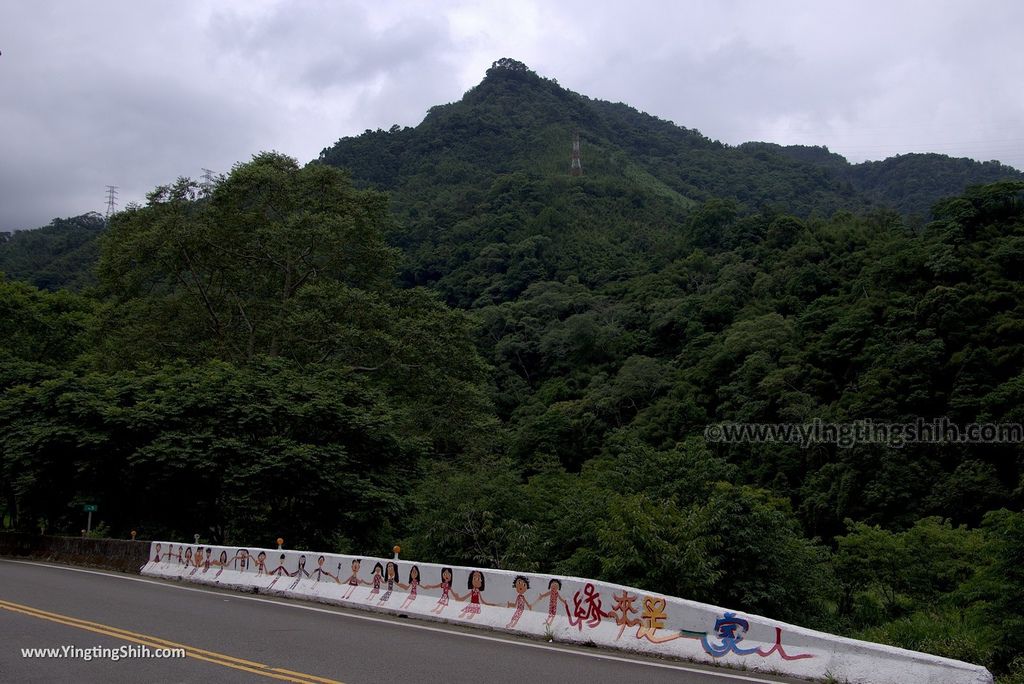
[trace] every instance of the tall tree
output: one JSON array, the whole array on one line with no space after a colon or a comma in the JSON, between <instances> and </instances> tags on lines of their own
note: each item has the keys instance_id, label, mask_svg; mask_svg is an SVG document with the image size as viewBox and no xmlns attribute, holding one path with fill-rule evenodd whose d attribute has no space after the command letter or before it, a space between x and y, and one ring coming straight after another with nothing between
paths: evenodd
<instances>
[{"instance_id":1,"label":"tall tree","mask_svg":"<svg viewBox=\"0 0 1024 684\"><path fill-rule=\"evenodd\" d=\"M235 361L249 361L256 355L304 357L312 354L293 321L311 301L310 290L330 285L336 288L376 289L391 278L394 254L383 242L383 229L389 221L385 199L380 193L353 190L344 173L317 163L300 168L293 159L274 153L263 153L238 166L207 195L189 178L150 192L146 206L132 208L115 216L104 239L99 271L102 286L121 306L114 313L129 325L114 326L129 337L116 340L120 351L145 359L147 351L190 358L210 356Z\"/></svg>"}]
</instances>

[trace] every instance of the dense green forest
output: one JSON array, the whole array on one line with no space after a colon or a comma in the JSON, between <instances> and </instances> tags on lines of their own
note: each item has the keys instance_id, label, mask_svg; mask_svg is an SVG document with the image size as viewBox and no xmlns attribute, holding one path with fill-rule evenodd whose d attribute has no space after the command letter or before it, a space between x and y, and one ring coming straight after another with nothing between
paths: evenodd
<instances>
[{"instance_id":1,"label":"dense green forest","mask_svg":"<svg viewBox=\"0 0 1024 684\"><path fill-rule=\"evenodd\" d=\"M1020 444L721 444L704 440L705 426L718 423L900 422L946 417L954 423L1024 423L1024 180L1013 169L927 154L855 166L821 148L728 147L668 122L567 91L510 60L502 60L458 103L433 108L421 125L342 139L306 167L278 154L261 153L208 189L186 178L152 191L146 203L114 215L107 230L86 221L78 235L64 222L10 238L0 253L8 276L0 284L0 503L6 526L68 533L81 528L81 504L94 501L111 533L260 544L283 535L289 546L383 554L397 541L411 558L597 577L987 665L1009 682L1024 682L1024 660L1013 636L1024 624L1024 462ZM583 140L583 177L567 175L572 131Z\"/></svg>"},{"instance_id":2,"label":"dense green forest","mask_svg":"<svg viewBox=\"0 0 1024 684\"><path fill-rule=\"evenodd\" d=\"M753 151L762 150L781 154L789 158L813 164L826 169L836 178L850 186L876 206L888 206L908 216L915 217L928 216L934 203L945 197L959 194L969 185L990 183L1009 179L1024 180L1024 174L995 160L981 163L965 158L952 158L938 154L905 154L879 161L850 164L842 156L830 152L826 147L782 146L766 143L746 143L739 148Z\"/></svg>"},{"instance_id":3,"label":"dense green forest","mask_svg":"<svg viewBox=\"0 0 1024 684\"><path fill-rule=\"evenodd\" d=\"M12 233L0 233L0 271L13 279L23 280L43 289L55 290L63 288L77 290L94 284L94 268L99 256L99 237L105 226L105 222L99 214L93 212L76 217L53 220L50 225L34 230L25 230Z\"/></svg>"}]
</instances>

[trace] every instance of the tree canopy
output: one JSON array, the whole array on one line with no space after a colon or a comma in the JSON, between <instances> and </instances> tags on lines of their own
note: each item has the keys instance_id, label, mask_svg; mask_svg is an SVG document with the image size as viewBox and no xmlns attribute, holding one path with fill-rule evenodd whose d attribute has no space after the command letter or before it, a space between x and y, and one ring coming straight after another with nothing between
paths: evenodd
<instances>
[{"instance_id":1,"label":"tree canopy","mask_svg":"<svg viewBox=\"0 0 1024 684\"><path fill-rule=\"evenodd\" d=\"M0 279L0 517L14 527L77 533L82 502L96 502L111 531L256 544L284 535L290 546L384 554L397 541L411 558L596 577L990 665L1012 682L1024 677L1020 649L1006 638L1023 620L1019 588L1024 457L1020 443L711 443L702 436L708 424L935 420L1024 424L1024 181L996 167L994 182L962 188L980 169L935 158L902 159L890 165L905 194L884 192L886 172L867 182L825 150L722 145L674 124L566 91L517 62L502 60L460 102L432 109L422 124L344 139L306 166L276 152L257 155L208 188L182 178L110 219L91 284L77 293ZM568 140L580 129L585 175L568 176ZM949 195L915 218L919 201L935 192ZM928 185L929 172L955 166L957 170ZM882 196L898 199L902 212L878 206Z\"/></svg>"}]
</instances>

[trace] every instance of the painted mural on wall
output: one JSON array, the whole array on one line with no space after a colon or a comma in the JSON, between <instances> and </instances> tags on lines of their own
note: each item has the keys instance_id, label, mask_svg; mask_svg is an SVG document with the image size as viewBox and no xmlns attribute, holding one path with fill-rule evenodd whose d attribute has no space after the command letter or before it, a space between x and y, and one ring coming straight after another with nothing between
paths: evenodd
<instances>
[{"instance_id":1,"label":"painted mural on wall","mask_svg":"<svg viewBox=\"0 0 1024 684\"><path fill-rule=\"evenodd\" d=\"M731 612L709 613L705 610L688 610L681 600L646 594L637 590L573 578L415 563L405 561L275 550L154 542L144 574L306 598L344 605L417 614L444 620L478 623L495 628L578 641L606 641L616 646L693 658L794 661L815 658L815 654L785 646L782 626L765 624Z\"/></svg>"},{"instance_id":2,"label":"painted mural on wall","mask_svg":"<svg viewBox=\"0 0 1024 684\"><path fill-rule=\"evenodd\" d=\"M743 656L755 654L765 659L775 653L784 660L797 660L814 657L810 654L788 655L781 643L782 635L782 628L776 627L775 641L770 649L766 650L759 646L747 648L740 646L750 628L749 621L731 612L726 612L716 620L714 627L714 635L710 640L708 635L701 635L700 640L705 652L714 657L718 658L732 653Z\"/></svg>"},{"instance_id":3,"label":"painted mural on wall","mask_svg":"<svg viewBox=\"0 0 1024 684\"><path fill-rule=\"evenodd\" d=\"M828 673L851 682L897 684L916 682L991 684L992 676L980 667L870 643L851 640L687 600L663 596L628 587L579 578L322 553L163 542L153 542L142 574L305 599L369 610L418 615L430 619L464 623L562 641L585 643L757 670L781 672L804 678L822 678Z\"/></svg>"}]
</instances>

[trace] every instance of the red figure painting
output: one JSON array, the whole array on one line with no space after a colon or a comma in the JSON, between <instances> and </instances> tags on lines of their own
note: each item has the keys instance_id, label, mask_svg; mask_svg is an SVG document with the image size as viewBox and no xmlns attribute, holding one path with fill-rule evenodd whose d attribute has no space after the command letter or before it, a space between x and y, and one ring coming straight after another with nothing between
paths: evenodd
<instances>
[{"instance_id":1,"label":"red figure painting","mask_svg":"<svg viewBox=\"0 0 1024 684\"><path fill-rule=\"evenodd\" d=\"M247 549L238 549L235 554L232 562L234 568L241 572L245 572L248 568L250 557Z\"/></svg>"},{"instance_id":2,"label":"red figure painting","mask_svg":"<svg viewBox=\"0 0 1024 684\"><path fill-rule=\"evenodd\" d=\"M361 564L361 559L353 559L351 563L351 574L347 581L349 587L342 599L349 599L354 591L361 583L361 581L358 576L359 571Z\"/></svg>"},{"instance_id":3,"label":"red figure painting","mask_svg":"<svg viewBox=\"0 0 1024 684\"><path fill-rule=\"evenodd\" d=\"M483 605L494 606L482 598L482 593L485 589L485 578L483 574L480 570L474 570L469 573L467 584L469 590L467 594L463 596L459 596L453 590L452 595L459 601L468 601L467 605L460 611L459 617L472 620L475 615L479 615Z\"/></svg>"},{"instance_id":4,"label":"red figure painting","mask_svg":"<svg viewBox=\"0 0 1024 684\"><path fill-rule=\"evenodd\" d=\"M256 576L259 576L268 574L266 566L266 551L260 551L256 558L256 562L257 570Z\"/></svg>"},{"instance_id":5,"label":"red figure painting","mask_svg":"<svg viewBox=\"0 0 1024 684\"><path fill-rule=\"evenodd\" d=\"M506 627L510 629L515 627L523 613L527 609L532 609L532 605L526 600L525 592L529 589L529 579L521 574L513 580L513 587L517 593L515 602L508 602L508 608L514 607L515 611Z\"/></svg>"},{"instance_id":6,"label":"red figure painting","mask_svg":"<svg viewBox=\"0 0 1024 684\"><path fill-rule=\"evenodd\" d=\"M451 568L446 567L441 570L440 576L441 580L439 584L422 584L425 589L433 589L440 588L442 593L434 607L431 610L432 613L439 614L449 605L449 599L452 587L453 572Z\"/></svg>"},{"instance_id":7,"label":"red figure painting","mask_svg":"<svg viewBox=\"0 0 1024 684\"><path fill-rule=\"evenodd\" d=\"M192 558L194 569L190 572L190 576L195 574L203 565L204 561L203 560L204 549L201 546L196 549L195 553Z\"/></svg>"},{"instance_id":8,"label":"red figure painting","mask_svg":"<svg viewBox=\"0 0 1024 684\"><path fill-rule=\"evenodd\" d=\"M227 550L222 550L218 560L211 563L219 568L214 577L219 577L228 564L229 563L227 554Z\"/></svg>"},{"instance_id":9,"label":"red figure painting","mask_svg":"<svg viewBox=\"0 0 1024 684\"><path fill-rule=\"evenodd\" d=\"M420 574L418 566L414 565L409 569L408 585L400 585L402 589L407 589L409 593L401 607L403 609L408 607L416 599L418 587L420 583Z\"/></svg>"},{"instance_id":10,"label":"red figure painting","mask_svg":"<svg viewBox=\"0 0 1024 684\"><path fill-rule=\"evenodd\" d=\"M539 595L537 599L538 602L549 596L548 614L544 624L551 625L557 614L559 601L564 605L568 614L568 605L566 600L560 596L560 592L562 585L560 580L552 578L549 582L548 591Z\"/></svg>"},{"instance_id":11,"label":"red figure painting","mask_svg":"<svg viewBox=\"0 0 1024 684\"><path fill-rule=\"evenodd\" d=\"M398 574L398 564L390 560L386 565L384 576L384 581L386 582L387 588L385 592L379 600L378 605L381 605L389 601L396 583L400 584Z\"/></svg>"},{"instance_id":12,"label":"red figure painting","mask_svg":"<svg viewBox=\"0 0 1024 684\"><path fill-rule=\"evenodd\" d=\"M383 565L378 561L374 566L371 581L360 581L364 584L372 587L371 591L366 600L370 601L380 593L380 589L383 582Z\"/></svg>"}]
</instances>

